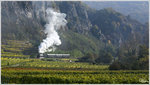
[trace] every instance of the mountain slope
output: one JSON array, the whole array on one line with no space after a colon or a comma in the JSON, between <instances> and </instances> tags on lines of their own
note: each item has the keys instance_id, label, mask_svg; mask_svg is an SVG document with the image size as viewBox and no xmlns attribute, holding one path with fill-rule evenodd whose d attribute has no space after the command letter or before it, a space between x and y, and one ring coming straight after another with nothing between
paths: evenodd
<instances>
[{"instance_id":1,"label":"mountain slope","mask_svg":"<svg viewBox=\"0 0 150 85\"><path fill-rule=\"evenodd\" d=\"M146 35L142 33L146 32L146 30L148 26L142 24L137 21L132 19L128 16L128 17L121 14L112 9L103 9L98 11L90 8L81 2L31 2L25 1L27 2L2 2L2 41L7 40L13 40L30 41L28 42L32 44L31 50L35 50L35 54L37 54L39 44L45 37L45 35L43 31L44 30L44 26L46 22L46 14L45 10L48 8L52 8L59 12L66 13L67 17L66 18L68 22L66 27L63 29L59 30L59 34L62 42L62 45L58 47L55 53L69 53L74 57L81 57L86 54L91 52L97 54L102 53L99 51L107 49L107 45L111 45L113 49L114 48L117 49L121 44L128 41L129 40L133 39L133 40L137 41L138 40L137 44L143 44L143 37ZM34 53L26 52L30 55ZM3 45L7 44L4 42L2 42ZM141 35L140 39L137 35ZM134 36L134 38L131 38L131 36ZM115 56L114 52L112 54ZM147 33L146 36L148 35ZM147 36L146 39L148 38Z\"/></svg>"},{"instance_id":2,"label":"mountain slope","mask_svg":"<svg viewBox=\"0 0 150 85\"><path fill-rule=\"evenodd\" d=\"M144 25L135 20L133 20L129 17L127 17L123 15L122 14L117 12L111 8L106 8L108 9L104 9L91 13L91 11L87 12L89 13L89 18L91 22L93 25L97 25L98 26L100 31L104 34L107 40L111 40L113 44L119 44L119 40L121 40L123 42L130 38L130 37L132 34L136 36L135 32L140 33L141 37L142 35L141 33L143 29L147 29L143 27L145 26Z\"/></svg>"},{"instance_id":3,"label":"mountain slope","mask_svg":"<svg viewBox=\"0 0 150 85\"><path fill-rule=\"evenodd\" d=\"M99 1L100 2L96 1L92 1L94 2L88 1L83 2L85 3L89 6L98 10L105 8L112 8L121 13L127 16L128 15L132 16L130 17L137 20L142 23L144 23L148 22L149 12L149 7L148 2L144 1L136 2L138 1L132 1L128 2L127 0L126 2L124 1L119 2L121 1L111 1L107 2Z\"/></svg>"}]
</instances>

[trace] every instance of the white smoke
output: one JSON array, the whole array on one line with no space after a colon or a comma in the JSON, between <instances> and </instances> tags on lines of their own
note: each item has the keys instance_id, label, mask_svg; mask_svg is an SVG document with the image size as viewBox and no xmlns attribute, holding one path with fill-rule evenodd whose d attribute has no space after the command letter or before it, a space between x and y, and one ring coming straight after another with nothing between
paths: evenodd
<instances>
[{"instance_id":1,"label":"white smoke","mask_svg":"<svg viewBox=\"0 0 150 85\"><path fill-rule=\"evenodd\" d=\"M54 46L58 46L62 43L61 42L60 38L57 32L57 30L58 30L62 27L66 25L67 23L66 18L65 20L66 14L64 13L59 13L50 8L49 7L46 11L47 17L46 15L48 22L45 26L45 30L44 31L47 36L46 39L45 38L41 44L40 43L39 49L39 53L44 53L48 51L53 51L57 48Z\"/></svg>"}]
</instances>

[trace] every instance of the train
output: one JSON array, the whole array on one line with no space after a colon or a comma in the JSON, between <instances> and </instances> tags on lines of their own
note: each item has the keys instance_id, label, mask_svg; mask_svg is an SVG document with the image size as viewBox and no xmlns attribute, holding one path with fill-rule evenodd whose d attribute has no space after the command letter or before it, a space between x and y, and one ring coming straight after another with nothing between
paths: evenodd
<instances>
[{"instance_id":1,"label":"train","mask_svg":"<svg viewBox=\"0 0 150 85\"><path fill-rule=\"evenodd\" d=\"M39 54L39 58L41 59L42 58L69 58L70 56L70 54Z\"/></svg>"}]
</instances>

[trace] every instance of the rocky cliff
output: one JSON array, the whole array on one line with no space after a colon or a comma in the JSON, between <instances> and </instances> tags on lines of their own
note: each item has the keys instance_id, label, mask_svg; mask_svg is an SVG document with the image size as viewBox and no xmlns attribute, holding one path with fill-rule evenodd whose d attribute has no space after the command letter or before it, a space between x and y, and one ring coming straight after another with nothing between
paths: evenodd
<instances>
[{"instance_id":1,"label":"rocky cliff","mask_svg":"<svg viewBox=\"0 0 150 85\"><path fill-rule=\"evenodd\" d=\"M69 52L77 54L84 54L87 52L94 52L98 53L100 49L104 48L104 44L111 44L115 46L115 47L119 47L121 43L127 42L130 40L137 41L142 44L148 41L148 34L147 32L148 28L148 24L144 25L135 20L131 19L130 16L125 16L120 13L119 13L112 9L108 9L96 10L90 8L81 2L70 2L66 1L59 2L61 1L52 2L48 1L48 2L33 1L33 2L28 1L24 2L23 1L11 2L4 1L0 4L2 4L2 21L2 41L5 40L26 40L32 43L33 44L39 45L43 38L45 38L45 34L43 32L44 26L47 22L46 18L46 14L45 10L48 8L52 8L59 12L66 13L67 16L66 19L68 22L66 27L62 30L60 30L60 35L62 40L62 44L59 48L58 50L62 52ZM145 40L145 42L143 42L143 41L143 36ZM5 44L4 41L3 44Z\"/></svg>"}]
</instances>

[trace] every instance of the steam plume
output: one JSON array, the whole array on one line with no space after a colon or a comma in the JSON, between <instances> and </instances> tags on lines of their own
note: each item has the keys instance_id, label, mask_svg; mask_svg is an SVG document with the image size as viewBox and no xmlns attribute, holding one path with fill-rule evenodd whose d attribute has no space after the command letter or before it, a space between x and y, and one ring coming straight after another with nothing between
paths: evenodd
<instances>
[{"instance_id":1,"label":"steam plume","mask_svg":"<svg viewBox=\"0 0 150 85\"><path fill-rule=\"evenodd\" d=\"M46 40L45 38L41 44L40 43L39 49L39 53L44 53L48 51L53 51L57 48L54 46L58 46L62 43L61 42L60 38L57 32L57 30L58 30L62 27L66 25L67 21L65 20L66 14L62 13L59 13L50 8L49 7L46 11L48 23L45 25L45 28L44 33L47 35Z\"/></svg>"}]
</instances>

